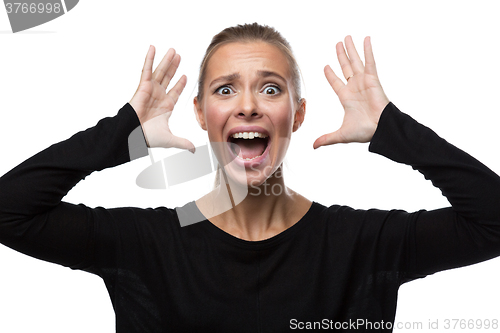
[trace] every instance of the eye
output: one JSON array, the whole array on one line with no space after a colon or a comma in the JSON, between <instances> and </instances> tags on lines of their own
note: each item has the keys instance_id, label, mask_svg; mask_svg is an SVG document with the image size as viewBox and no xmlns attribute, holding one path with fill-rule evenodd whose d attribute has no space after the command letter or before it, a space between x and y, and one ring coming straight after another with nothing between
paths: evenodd
<instances>
[{"instance_id":1,"label":"eye","mask_svg":"<svg viewBox=\"0 0 500 333\"><path fill-rule=\"evenodd\" d=\"M268 86L264 88L263 92L267 95L275 95L280 93L281 91L279 87L275 86Z\"/></svg>"},{"instance_id":2,"label":"eye","mask_svg":"<svg viewBox=\"0 0 500 333\"><path fill-rule=\"evenodd\" d=\"M222 86L218 88L217 89L215 92L221 95L228 95L235 92L229 87L227 86Z\"/></svg>"}]
</instances>

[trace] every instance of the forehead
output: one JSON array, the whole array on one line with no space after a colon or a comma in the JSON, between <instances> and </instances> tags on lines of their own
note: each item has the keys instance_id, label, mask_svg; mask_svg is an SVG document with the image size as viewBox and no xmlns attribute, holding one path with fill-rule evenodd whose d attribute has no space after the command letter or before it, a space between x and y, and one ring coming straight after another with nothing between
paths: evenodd
<instances>
[{"instance_id":1,"label":"forehead","mask_svg":"<svg viewBox=\"0 0 500 333\"><path fill-rule=\"evenodd\" d=\"M208 81L220 75L226 75L236 73L241 75L250 74L259 70L275 72L288 80L290 77L289 62L287 58L279 48L266 42L249 42L245 43L237 42L222 45L214 52L207 65L207 77Z\"/></svg>"}]
</instances>

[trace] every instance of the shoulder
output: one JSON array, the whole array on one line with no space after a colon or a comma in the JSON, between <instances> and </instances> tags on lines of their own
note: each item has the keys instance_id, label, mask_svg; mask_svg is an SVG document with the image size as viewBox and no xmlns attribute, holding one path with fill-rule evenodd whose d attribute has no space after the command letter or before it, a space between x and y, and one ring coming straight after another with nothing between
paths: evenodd
<instances>
[{"instance_id":1,"label":"shoulder","mask_svg":"<svg viewBox=\"0 0 500 333\"><path fill-rule=\"evenodd\" d=\"M410 213L400 209L384 210L372 208L373 209L358 209L344 205L334 205L326 206L316 202L312 202L315 209L317 218L331 233L347 233L363 235L369 235L378 234L382 232L402 232L408 227L410 223L420 212Z\"/></svg>"}]
</instances>

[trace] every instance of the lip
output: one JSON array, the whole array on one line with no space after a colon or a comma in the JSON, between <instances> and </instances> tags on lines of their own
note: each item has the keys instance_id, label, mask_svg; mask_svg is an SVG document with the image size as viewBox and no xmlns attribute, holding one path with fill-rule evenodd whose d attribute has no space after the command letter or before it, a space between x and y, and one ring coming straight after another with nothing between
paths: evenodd
<instances>
[{"instance_id":1,"label":"lip","mask_svg":"<svg viewBox=\"0 0 500 333\"><path fill-rule=\"evenodd\" d=\"M266 148L262 154L258 157L252 160L248 161L242 159L235 155L229 145L226 145L235 163L240 166L244 166L246 168L256 168L268 157L272 139L268 131L262 127L253 125L254 126L238 126L231 129L228 133L226 140L226 142L230 142L230 138L234 133L245 132L258 132L267 135L268 139Z\"/></svg>"}]
</instances>

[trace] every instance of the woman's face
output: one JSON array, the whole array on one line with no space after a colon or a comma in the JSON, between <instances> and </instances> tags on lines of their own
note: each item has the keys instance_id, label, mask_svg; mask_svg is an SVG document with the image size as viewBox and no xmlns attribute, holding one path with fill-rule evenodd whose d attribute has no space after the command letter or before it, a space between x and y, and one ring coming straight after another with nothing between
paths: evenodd
<instances>
[{"instance_id":1,"label":"woman's face","mask_svg":"<svg viewBox=\"0 0 500 333\"><path fill-rule=\"evenodd\" d=\"M292 132L298 129L304 118L305 110L305 100L297 101L293 93L294 89L288 60L281 50L274 46L264 42L255 42L225 44L217 49L207 64L202 101L195 100L195 108L201 127L206 130L220 164L225 166L226 173L240 184L253 185L260 185L277 170L286 154Z\"/></svg>"}]
</instances>

